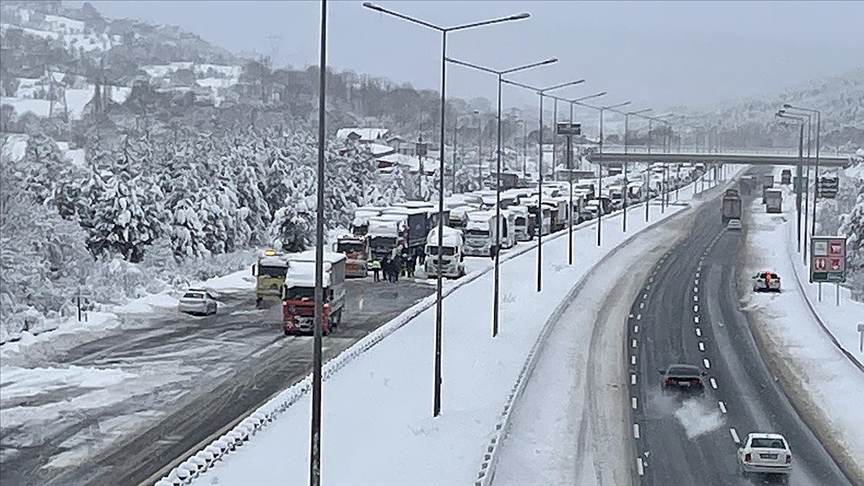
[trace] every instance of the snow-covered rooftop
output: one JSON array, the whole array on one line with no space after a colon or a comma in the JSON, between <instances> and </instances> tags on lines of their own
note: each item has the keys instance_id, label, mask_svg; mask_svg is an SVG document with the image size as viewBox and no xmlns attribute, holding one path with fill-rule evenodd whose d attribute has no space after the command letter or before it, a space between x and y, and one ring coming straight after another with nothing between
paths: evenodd
<instances>
[{"instance_id":1,"label":"snow-covered rooftop","mask_svg":"<svg viewBox=\"0 0 864 486\"><path fill-rule=\"evenodd\" d=\"M360 141L369 142L385 139L389 133L389 129L379 128L342 128L337 131L336 138L344 140L349 138L353 134L358 137Z\"/></svg>"}]
</instances>

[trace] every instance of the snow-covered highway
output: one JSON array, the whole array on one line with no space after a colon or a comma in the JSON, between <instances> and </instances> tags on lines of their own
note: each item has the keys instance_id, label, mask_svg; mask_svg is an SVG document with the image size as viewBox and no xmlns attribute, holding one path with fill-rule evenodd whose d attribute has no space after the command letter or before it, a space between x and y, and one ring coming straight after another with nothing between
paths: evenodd
<instances>
[{"instance_id":1,"label":"snow-covered highway","mask_svg":"<svg viewBox=\"0 0 864 486\"><path fill-rule=\"evenodd\" d=\"M137 484L189 449L271 396L305 376L311 365L311 337L283 337L278 307L256 311L252 287L222 291L220 314L204 318L179 315L173 307L152 315L139 315L124 319L120 326L94 334L55 335L47 333L18 352L3 349L2 410L3 481L21 485L70 484ZM324 340L324 357L332 357L434 290L431 285L403 281L396 285L349 280L346 320L338 331ZM101 476L99 471L111 471L111 475Z\"/></svg>"}]
</instances>

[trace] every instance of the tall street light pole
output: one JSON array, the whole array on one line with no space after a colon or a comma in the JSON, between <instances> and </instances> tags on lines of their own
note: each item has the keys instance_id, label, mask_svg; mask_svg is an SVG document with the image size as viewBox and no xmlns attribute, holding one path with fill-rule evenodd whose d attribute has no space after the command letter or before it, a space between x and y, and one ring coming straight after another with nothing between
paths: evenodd
<instances>
[{"instance_id":1,"label":"tall street light pole","mask_svg":"<svg viewBox=\"0 0 864 486\"><path fill-rule=\"evenodd\" d=\"M622 229L626 234L627 228L627 215L628 211L627 190L628 174L629 164L625 159L624 169L625 185L625 193L623 197L623 206ZM629 117L632 115L638 116L638 115L652 111L652 108L646 108L646 109L628 112L625 113L625 129L624 140L625 154L627 153L629 134ZM648 220L648 212L646 211L646 223ZM646 199L646 209L648 204ZM649 129L649 138L650 136L650 127ZM650 152L650 143L649 145L649 154Z\"/></svg>"},{"instance_id":2,"label":"tall street light pole","mask_svg":"<svg viewBox=\"0 0 864 486\"><path fill-rule=\"evenodd\" d=\"M482 114L479 110L475 110L475 115L477 115L478 125L478 181L477 179L478 187L478 191L483 190L482 169L482 165L483 161L482 156Z\"/></svg>"},{"instance_id":3,"label":"tall street light pole","mask_svg":"<svg viewBox=\"0 0 864 486\"><path fill-rule=\"evenodd\" d=\"M805 176L804 180L798 178L798 183L799 189L803 185L804 208L803 212L804 218L804 233L802 259L806 265L807 259L808 241L806 236L808 225L809 204L811 199L809 195L809 185L811 161L812 114L805 112L797 112L784 109L780 109L779 113L787 113L798 116L807 116L807 143L806 152L807 150L806 161ZM803 180L807 181L806 185Z\"/></svg>"},{"instance_id":4,"label":"tall street light pole","mask_svg":"<svg viewBox=\"0 0 864 486\"><path fill-rule=\"evenodd\" d=\"M581 79L547 87L542 89L510 80L502 78L501 82L536 92L539 96L539 150L538 173L538 195L537 232L538 237L537 250L537 267L536 271L537 283L537 292L540 292L542 288L542 244L543 222L542 212L543 176L543 120L544 96L548 92L583 83L586 81Z\"/></svg>"},{"instance_id":5,"label":"tall street light pole","mask_svg":"<svg viewBox=\"0 0 864 486\"><path fill-rule=\"evenodd\" d=\"M800 182L802 176L803 154L803 140L804 118L800 116L794 116L781 112L774 114L779 118L794 120L799 127L799 154L797 168L797 176ZM796 191L796 204L797 216L796 220L797 228L797 251L801 253L801 189L800 184Z\"/></svg>"},{"instance_id":6,"label":"tall street light pole","mask_svg":"<svg viewBox=\"0 0 864 486\"><path fill-rule=\"evenodd\" d=\"M568 160L567 158L568 168L569 196L569 208L568 212L569 216L568 233L568 265L572 265L574 252L573 243L573 212L574 208L573 193L573 181L572 177L573 163L573 156L572 137L568 137ZM568 101L570 105L569 122L572 126L573 122L573 117L574 105L579 104L585 101L605 96L608 92L604 91L598 93L574 99Z\"/></svg>"},{"instance_id":7,"label":"tall street light pole","mask_svg":"<svg viewBox=\"0 0 864 486\"><path fill-rule=\"evenodd\" d=\"M369 9L383 13L429 28L441 33L442 42L441 57L441 86L440 115L441 119L440 128L440 144L438 224L438 249L436 261L437 276L436 281L436 314L434 384L433 417L437 417L440 413L441 405L441 377L442 365L441 361L442 333L442 263L443 231L444 195L443 184L444 162L444 150L446 94L446 77L447 33L505 22L526 19L530 14L522 13L506 17L449 27L442 27L392 11L366 1L363 6Z\"/></svg>"},{"instance_id":8,"label":"tall street light pole","mask_svg":"<svg viewBox=\"0 0 864 486\"><path fill-rule=\"evenodd\" d=\"M501 197L502 143L502 104L503 76L509 74L523 71L534 68L553 64L557 62L557 58L553 58L504 70L496 70L483 66L453 59L447 58L448 62L495 75L497 76L497 145L496 149L497 155L496 194L496 221L497 226L495 247L493 251L494 257L493 302L493 317L492 336L497 337L499 329L500 287L499 257L501 244L500 240L501 218Z\"/></svg>"},{"instance_id":9,"label":"tall street light pole","mask_svg":"<svg viewBox=\"0 0 864 486\"><path fill-rule=\"evenodd\" d=\"M315 261L315 293L313 333L313 365L312 406L310 440L309 486L321 486L321 442L322 356L323 292L324 210L324 171L326 123L327 24L327 0L321 0L320 26L318 132L316 234Z\"/></svg>"},{"instance_id":10,"label":"tall street light pole","mask_svg":"<svg viewBox=\"0 0 864 486\"><path fill-rule=\"evenodd\" d=\"M602 155L602 150L604 137L603 130L604 130L603 115L606 110L612 111L621 114L622 112L616 111L615 108L619 108L625 106L630 105L632 101L627 101L611 105L603 106L599 107L578 102L574 100L572 103L599 111L600 129L599 151ZM601 245L602 206L598 204L597 233L597 246ZM598 162L598 192L596 196L599 203L602 191L602 162Z\"/></svg>"},{"instance_id":11,"label":"tall street light pole","mask_svg":"<svg viewBox=\"0 0 864 486\"><path fill-rule=\"evenodd\" d=\"M452 173L453 171L452 189L452 193L455 194L457 193L456 172L457 158L458 146L457 141L458 137L459 119L465 116L470 116L470 114L464 114L462 115L458 115L454 117L453 152Z\"/></svg>"},{"instance_id":12,"label":"tall street light pole","mask_svg":"<svg viewBox=\"0 0 864 486\"><path fill-rule=\"evenodd\" d=\"M815 114L817 119L815 150L815 162L814 185L814 194L812 211L812 216L811 237L815 236L817 203L819 198L818 189L820 158L821 132L821 111L817 110L794 106L790 104L784 104L782 108L797 110Z\"/></svg>"}]
</instances>

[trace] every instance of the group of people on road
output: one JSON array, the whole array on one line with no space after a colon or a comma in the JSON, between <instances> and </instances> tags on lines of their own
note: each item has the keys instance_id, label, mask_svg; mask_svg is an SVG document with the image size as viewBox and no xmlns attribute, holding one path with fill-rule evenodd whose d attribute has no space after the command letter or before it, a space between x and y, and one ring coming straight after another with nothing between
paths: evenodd
<instances>
[{"instance_id":1,"label":"group of people on road","mask_svg":"<svg viewBox=\"0 0 864 486\"><path fill-rule=\"evenodd\" d=\"M390 255L386 255L380 261L376 258L370 262L369 267L373 274L373 281L376 282L382 281L382 274L384 280L393 283L398 282L399 277L402 276L413 279L416 266L418 261L418 257L416 253L401 252L394 250Z\"/></svg>"}]
</instances>

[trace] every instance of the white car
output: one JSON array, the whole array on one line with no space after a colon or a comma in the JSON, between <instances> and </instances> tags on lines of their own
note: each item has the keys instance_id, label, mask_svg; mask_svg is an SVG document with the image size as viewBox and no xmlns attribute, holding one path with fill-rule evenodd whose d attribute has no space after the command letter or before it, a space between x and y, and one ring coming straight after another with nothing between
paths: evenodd
<instances>
[{"instance_id":1,"label":"white car","mask_svg":"<svg viewBox=\"0 0 864 486\"><path fill-rule=\"evenodd\" d=\"M753 278L753 292L781 292L781 281L779 275L770 271L764 271L756 274Z\"/></svg>"},{"instance_id":2,"label":"white car","mask_svg":"<svg viewBox=\"0 0 864 486\"><path fill-rule=\"evenodd\" d=\"M217 310L217 302L210 293L203 289L191 288L179 299L178 310L182 313L201 315L209 315L216 314Z\"/></svg>"},{"instance_id":3,"label":"white car","mask_svg":"<svg viewBox=\"0 0 864 486\"><path fill-rule=\"evenodd\" d=\"M777 474L786 475L790 473L792 468L792 453L785 438L781 434L767 433L750 433L738 451L738 456L742 471L745 475L750 473L765 474Z\"/></svg>"},{"instance_id":4,"label":"white car","mask_svg":"<svg viewBox=\"0 0 864 486\"><path fill-rule=\"evenodd\" d=\"M742 229L742 225L740 219L730 219L727 224L726 229L729 230L740 230Z\"/></svg>"}]
</instances>

